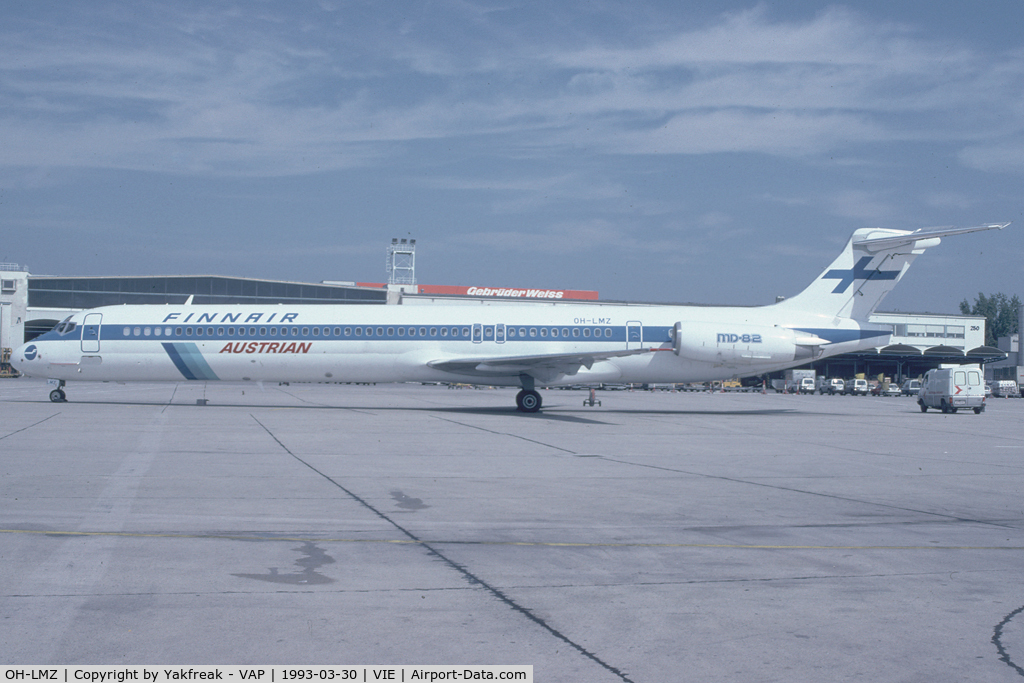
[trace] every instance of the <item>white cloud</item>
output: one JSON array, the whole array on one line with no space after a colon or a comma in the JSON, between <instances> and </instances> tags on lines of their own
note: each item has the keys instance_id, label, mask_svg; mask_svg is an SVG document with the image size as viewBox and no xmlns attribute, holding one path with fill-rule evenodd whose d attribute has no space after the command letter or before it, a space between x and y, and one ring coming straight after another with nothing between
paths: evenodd
<instances>
[{"instance_id":1,"label":"white cloud","mask_svg":"<svg viewBox=\"0 0 1024 683\"><path fill-rule=\"evenodd\" d=\"M332 6L327 22L265 6L256 14L209 11L151 16L140 22L138 40L108 32L87 32L67 40L63 25L25 37L0 28L0 130L11 143L0 148L0 166L57 165L161 170L218 175L284 175L390 162L410 140L439 139L462 141L490 137L500 141L494 154L547 155L571 145L623 155L749 152L794 157L901 140L966 141L961 160L972 168L1020 170L1019 146L992 143L993 131L1020 131L1024 110L1010 108L1001 118L976 106L991 91L1020 92L1024 79L1012 56L989 58L961 46L932 44L909 28L835 8L801 21L772 21L764 8L726 15L701 28L639 27L632 47L608 48L608 37L596 34L558 44L540 44L538 36L513 34L478 8L459 4L444 7L444 26L411 15L392 27L384 20L362 24L353 8Z\"/></svg>"}]
</instances>

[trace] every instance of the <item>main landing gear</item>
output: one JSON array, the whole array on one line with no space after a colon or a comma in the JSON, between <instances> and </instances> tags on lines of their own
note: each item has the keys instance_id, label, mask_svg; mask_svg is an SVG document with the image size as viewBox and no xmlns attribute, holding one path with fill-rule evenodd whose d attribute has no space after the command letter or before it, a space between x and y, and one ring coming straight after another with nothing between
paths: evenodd
<instances>
[{"instance_id":1,"label":"main landing gear","mask_svg":"<svg viewBox=\"0 0 1024 683\"><path fill-rule=\"evenodd\" d=\"M51 391L49 395L50 400L55 403L66 402L67 398L63 389L65 382L61 379L56 388Z\"/></svg>"},{"instance_id":2,"label":"main landing gear","mask_svg":"<svg viewBox=\"0 0 1024 683\"><path fill-rule=\"evenodd\" d=\"M537 391L524 389L519 392L516 397L516 402L518 410L524 412L531 413L539 411L542 405L542 399L540 395Z\"/></svg>"},{"instance_id":3,"label":"main landing gear","mask_svg":"<svg viewBox=\"0 0 1024 683\"><path fill-rule=\"evenodd\" d=\"M522 412L532 413L539 411L542 405L542 400L540 395L535 389L535 379L530 375L524 373L520 375L520 381L523 388L516 396L516 402L518 410Z\"/></svg>"}]
</instances>

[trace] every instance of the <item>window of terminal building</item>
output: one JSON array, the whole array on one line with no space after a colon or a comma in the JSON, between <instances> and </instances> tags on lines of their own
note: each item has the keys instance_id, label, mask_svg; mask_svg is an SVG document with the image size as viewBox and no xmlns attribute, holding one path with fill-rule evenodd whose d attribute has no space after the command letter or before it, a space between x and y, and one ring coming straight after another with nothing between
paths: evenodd
<instances>
[{"instance_id":1,"label":"window of terminal building","mask_svg":"<svg viewBox=\"0 0 1024 683\"><path fill-rule=\"evenodd\" d=\"M0 284L0 289L4 293L12 293L16 291L16 280L8 280L4 279L6 280L2 280L2 284Z\"/></svg>"}]
</instances>

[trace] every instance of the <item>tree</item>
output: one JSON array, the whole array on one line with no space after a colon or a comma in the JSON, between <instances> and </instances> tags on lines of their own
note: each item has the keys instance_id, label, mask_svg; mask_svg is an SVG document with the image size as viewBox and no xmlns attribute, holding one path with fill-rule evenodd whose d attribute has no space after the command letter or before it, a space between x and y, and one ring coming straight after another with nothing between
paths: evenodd
<instances>
[{"instance_id":1,"label":"tree","mask_svg":"<svg viewBox=\"0 0 1024 683\"><path fill-rule=\"evenodd\" d=\"M1016 295L1011 298L1003 293L998 293L987 297L980 291L973 307L964 299L960 304L961 314L981 316L986 317L986 339L985 344L989 346L996 346L998 338L1018 333L1018 310L1021 304L1020 298Z\"/></svg>"}]
</instances>

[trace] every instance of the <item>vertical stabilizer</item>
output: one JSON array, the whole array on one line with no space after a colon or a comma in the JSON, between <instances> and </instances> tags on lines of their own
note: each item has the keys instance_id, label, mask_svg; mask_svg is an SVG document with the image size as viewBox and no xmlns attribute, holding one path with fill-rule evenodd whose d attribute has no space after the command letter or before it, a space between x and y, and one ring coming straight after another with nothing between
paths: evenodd
<instances>
[{"instance_id":1,"label":"vertical stabilizer","mask_svg":"<svg viewBox=\"0 0 1024 683\"><path fill-rule=\"evenodd\" d=\"M866 228L855 231L839 256L801 293L776 305L781 309L803 311L865 321L886 295L901 279L914 259L930 247L939 245L941 237L945 236L1007 227L1007 223L985 225L966 228L929 228L912 231Z\"/></svg>"}]
</instances>

